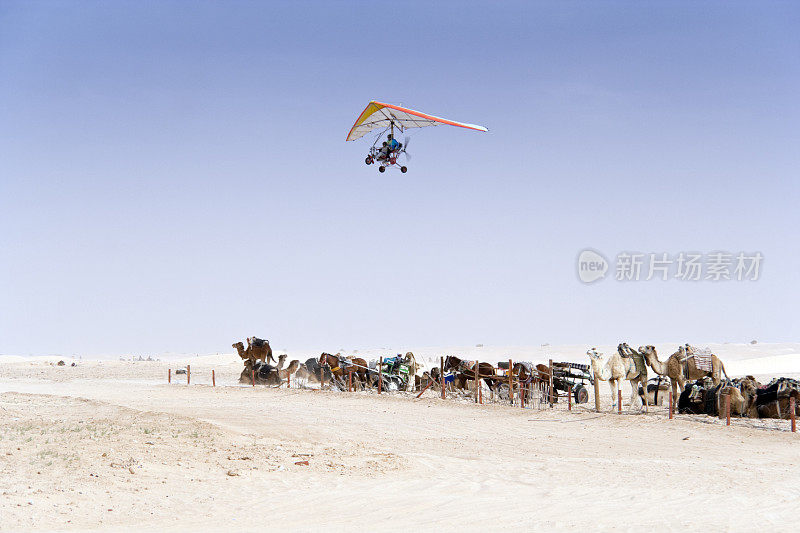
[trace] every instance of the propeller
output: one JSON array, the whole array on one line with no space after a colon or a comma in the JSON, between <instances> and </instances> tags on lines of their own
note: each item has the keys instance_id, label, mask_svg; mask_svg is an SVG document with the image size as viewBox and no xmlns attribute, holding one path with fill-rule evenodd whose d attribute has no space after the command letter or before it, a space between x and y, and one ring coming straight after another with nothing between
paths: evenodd
<instances>
[{"instance_id":1,"label":"propeller","mask_svg":"<svg viewBox=\"0 0 800 533\"><path fill-rule=\"evenodd\" d=\"M409 160L411 159L411 155L407 152L408 145L410 140L410 136L405 136L402 151L405 155L408 161Z\"/></svg>"}]
</instances>

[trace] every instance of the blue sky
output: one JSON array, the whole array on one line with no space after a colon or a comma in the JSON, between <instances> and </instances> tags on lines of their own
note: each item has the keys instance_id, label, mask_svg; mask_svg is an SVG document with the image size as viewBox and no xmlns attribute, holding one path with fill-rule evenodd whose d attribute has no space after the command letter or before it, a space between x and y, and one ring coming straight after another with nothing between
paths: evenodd
<instances>
[{"instance_id":1,"label":"blue sky","mask_svg":"<svg viewBox=\"0 0 800 533\"><path fill-rule=\"evenodd\" d=\"M396 3L309 2L261 3L114 2L3 2L0 13L0 353L86 353L211 352L226 350L233 341L255 333L285 347L356 347L414 345L646 342L662 340L714 341L797 340L800 252L798 248L800 43L800 6L790 2L608 2ZM575 260L589 246L612 258L619 252L760 251L765 258L758 282L578 282ZM444 126L412 132L410 172L381 174L362 163L369 141L343 141L355 118L371 99L395 102L440 116L488 126L488 135Z\"/></svg>"}]
</instances>

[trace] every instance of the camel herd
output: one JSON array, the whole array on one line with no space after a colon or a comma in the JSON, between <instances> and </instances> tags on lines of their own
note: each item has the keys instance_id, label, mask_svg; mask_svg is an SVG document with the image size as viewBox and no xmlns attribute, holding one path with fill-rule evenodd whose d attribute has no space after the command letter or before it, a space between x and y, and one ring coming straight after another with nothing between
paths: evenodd
<instances>
[{"instance_id":1,"label":"camel herd","mask_svg":"<svg viewBox=\"0 0 800 533\"><path fill-rule=\"evenodd\" d=\"M260 384L279 385L285 382L298 371L300 364L299 360L292 360L285 369L284 365L288 356L284 354L278 356L277 362L273 356L269 341L255 337L248 337L246 350L242 342L237 342L232 345L244 362L244 368L240 376L240 382L248 383L257 379Z\"/></svg>"},{"instance_id":2,"label":"camel herd","mask_svg":"<svg viewBox=\"0 0 800 533\"><path fill-rule=\"evenodd\" d=\"M790 398L795 397L796 415L800 414L800 382L787 378L778 378L763 387L753 376L734 379L729 379L722 362L716 355L710 353L701 355L701 351L688 344L681 346L664 361L659 360L656 349L653 345L641 346L636 351L626 343L621 343L614 354L605 356L594 348L587 350L594 378L609 382L612 399L612 408L616 408L621 380L629 380L632 389L631 406L639 405L646 410L648 405L661 404L668 390L666 382L662 383L662 379L667 378L672 390L673 407L677 406L679 413L706 414L722 417L726 416L725 403L728 396L731 415L758 418L788 418ZM648 366L658 377L648 383Z\"/></svg>"},{"instance_id":3,"label":"camel herd","mask_svg":"<svg viewBox=\"0 0 800 533\"><path fill-rule=\"evenodd\" d=\"M660 360L655 347L649 344L635 349L623 342L608 357L594 348L588 349L592 379L609 382L613 409L617 408L618 395L623 379L631 383L631 406L646 410L649 405L662 405L671 386L673 406L683 413L701 413L725 416L724 401L729 397L731 415L779 418L788 417L789 399L794 397L800 415L800 382L783 377L763 386L751 376L732 380L727 375L723 362L715 355L684 343L664 361ZM377 361L326 353L303 362L293 360L286 366L287 355L280 355L276 361L268 341L250 336L246 341L232 344L245 364L239 382L279 386L293 376L301 379L328 383L342 390L376 388L381 381L385 390L419 390L432 385L435 389L442 381L449 390L468 390L474 386L476 378L486 384L492 393L508 394L509 380L514 387L535 381L547 381L550 376L549 366L518 362L509 369L507 363L498 363L497 367L485 362L472 362L449 356L443 359L444 380L439 367L423 371L412 352L385 360L380 372ZM648 370L652 371L657 377L648 381Z\"/></svg>"}]
</instances>

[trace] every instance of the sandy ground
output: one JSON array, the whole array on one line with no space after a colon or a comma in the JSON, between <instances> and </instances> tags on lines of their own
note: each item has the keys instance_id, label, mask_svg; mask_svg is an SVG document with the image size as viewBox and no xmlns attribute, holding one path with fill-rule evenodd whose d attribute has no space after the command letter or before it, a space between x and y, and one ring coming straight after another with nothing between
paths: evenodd
<instances>
[{"instance_id":1,"label":"sandy ground","mask_svg":"<svg viewBox=\"0 0 800 533\"><path fill-rule=\"evenodd\" d=\"M569 413L563 403L550 410L519 409L500 404L477 406L465 400L441 400L428 391L419 401L410 396L237 386L238 362L192 363L192 386L186 386L184 375L168 386L165 362L80 362L77 367L53 367L43 361L0 363L0 530L216 530L229 529L328 530L491 529L674 530L713 524L716 530L773 529L796 523L800 499L800 434L788 433L788 422L735 420L732 428L707 417L680 416L669 422L663 409L652 408L648 414L597 414L582 406ZM217 388L210 387L210 368L217 369Z\"/></svg>"}]
</instances>

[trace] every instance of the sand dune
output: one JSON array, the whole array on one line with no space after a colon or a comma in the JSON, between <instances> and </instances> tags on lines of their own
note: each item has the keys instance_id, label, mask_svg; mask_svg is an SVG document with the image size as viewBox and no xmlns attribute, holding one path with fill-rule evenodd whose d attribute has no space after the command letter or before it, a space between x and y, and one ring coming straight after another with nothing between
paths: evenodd
<instances>
[{"instance_id":1,"label":"sand dune","mask_svg":"<svg viewBox=\"0 0 800 533\"><path fill-rule=\"evenodd\" d=\"M597 414L582 406L569 413L563 403L541 411L498 405L477 406L467 400L442 400L429 392L418 401L411 395L354 394L238 386L239 362L231 354L192 359L193 386L166 383L166 370L184 361L138 362L80 360L77 367L56 367L47 359L0 362L0 451L3 485L0 504L4 530L164 529L170 531L231 529L324 530L383 529L392 531L414 529L468 530L509 528L606 530L643 528L673 531L710 523L723 530L782 527L794 520L800 491L798 434L790 434L785 420L759 426L748 420L734 420L733 428L708 417L679 416L670 422L661 408L645 414ZM798 345L763 346L764 358L754 357L750 347L738 344L729 353L731 371L796 368ZM507 348L475 348L485 353L509 353ZM576 352L569 346L552 351L566 357ZM216 369L218 388L210 387L210 369ZM539 347L511 353L533 357Z\"/></svg>"}]
</instances>

